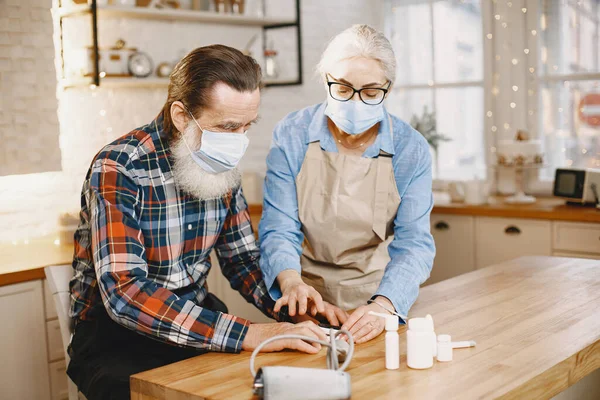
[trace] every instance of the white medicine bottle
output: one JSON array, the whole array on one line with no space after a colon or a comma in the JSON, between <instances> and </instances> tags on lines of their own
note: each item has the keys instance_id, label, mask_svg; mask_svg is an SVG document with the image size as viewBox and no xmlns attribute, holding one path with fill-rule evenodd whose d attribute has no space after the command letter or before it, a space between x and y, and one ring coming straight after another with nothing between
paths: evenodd
<instances>
[{"instance_id":1,"label":"white medicine bottle","mask_svg":"<svg viewBox=\"0 0 600 400\"><path fill-rule=\"evenodd\" d=\"M425 369L433 367L433 349L432 344L433 326L430 320L426 318L413 318L408 320L407 341L407 366L414 369Z\"/></svg>"},{"instance_id":2,"label":"white medicine bottle","mask_svg":"<svg viewBox=\"0 0 600 400\"><path fill-rule=\"evenodd\" d=\"M431 325L431 327L429 328L431 332L432 352L434 359L437 355L437 336L435 332L434 324L432 316L428 313L425 318Z\"/></svg>"},{"instance_id":3,"label":"white medicine bottle","mask_svg":"<svg viewBox=\"0 0 600 400\"><path fill-rule=\"evenodd\" d=\"M379 313L372 311L368 313L385 319L385 328L386 332L385 339L385 368L391 370L398 369L400 363L399 340L398 330L399 326L398 318L396 315Z\"/></svg>"}]
</instances>

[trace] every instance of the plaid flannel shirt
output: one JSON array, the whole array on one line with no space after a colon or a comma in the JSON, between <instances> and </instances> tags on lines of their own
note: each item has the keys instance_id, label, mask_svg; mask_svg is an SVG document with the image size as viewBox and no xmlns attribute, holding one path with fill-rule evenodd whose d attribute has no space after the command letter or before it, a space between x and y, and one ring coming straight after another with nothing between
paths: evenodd
<instances>
[{"instance_id":1,"label":"plaid flannel shirt","mask_svg":"<svg viewBox=\"0 0 600 400\"><path fill-rule=\"evenodd\" d=\"M202 201L179 190L171 172L170 150L162 128L162 118L158 117L155 121L120 138L103 148L93 160L82 189L80 223L75 235L74 276L70 284L71 296L71 316L76 320L94 319L94 308L104 306L113 320L128 328L149 336L181 346L189 346L212 351L239 352L250 321L204 308L202 303L207 294L206 278L211 267L210 252L215 249L223 273L230 283L247 301L256 305L265 314L278 320L287 319L283 313L273 314L274 301L268 295L258 263L259 254L242 190L238 187L222 198Z\"/></svg>"}]
</instances>

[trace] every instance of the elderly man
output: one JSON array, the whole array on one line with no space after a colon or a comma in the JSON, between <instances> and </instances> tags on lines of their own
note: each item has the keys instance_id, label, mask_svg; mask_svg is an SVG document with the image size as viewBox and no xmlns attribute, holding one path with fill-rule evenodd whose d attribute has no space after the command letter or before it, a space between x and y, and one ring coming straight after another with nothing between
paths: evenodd
<instances>
[{"instance_id":1,"label":"elderly man","mask_svg":"<svg viewBox=\"0 0 600 400\"><path fill-rule=\"evenodd\" d=\"M227 313L226 306L207 290L206 279L211 267L209 255L215 249L223 273L235 289L264 313L278 321L288 321L286 310L274 312L274 302L268 294L258 263L259 255L240 183L240 172L235 168L249 144L246 132L257 119L260 100L260 67L253 59L232 48L216 45L196 49L182 60L171 75L166 104L154 121L129 133L103 148L93 159L82 189L80 224L75 236L74 277L70 285L75 330L70 349L69 375L87 399L129 398L129 378L132 374L191 357L208 351L235 352L254 349L263 340L278 334L299 334L324 339L324 333L312 322L255 324ZM275 351L287 348L314 354L320 348L299 340L277 341L266 350ZM315 306L328 320L338 320L345 313L330 304L319 302Z\"/></svg>"}]
</instances>

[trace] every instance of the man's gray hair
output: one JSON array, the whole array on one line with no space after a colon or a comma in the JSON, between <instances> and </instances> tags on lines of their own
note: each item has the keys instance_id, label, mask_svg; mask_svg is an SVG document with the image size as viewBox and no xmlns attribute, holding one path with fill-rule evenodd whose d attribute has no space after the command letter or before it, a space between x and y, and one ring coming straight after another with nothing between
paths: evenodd
<instances>
[{"instance_id":1,"label":"man's gray hair","mask_svg":"<svg viewBox=\"0 0 600 400\"><path fill-rule=\"evenodd\" d=\"M383 70L387 80L394 83L396 74L396 61L394 52L391 44L383 33L367 25L361 24L357 24L343 31L337 35L330 41L322 55L319 63L317 66L317 72L323 80L327 80L326 75L335 63L348 59L362 57L375 60L379 62Z\"/></svg>"}]
</instances>

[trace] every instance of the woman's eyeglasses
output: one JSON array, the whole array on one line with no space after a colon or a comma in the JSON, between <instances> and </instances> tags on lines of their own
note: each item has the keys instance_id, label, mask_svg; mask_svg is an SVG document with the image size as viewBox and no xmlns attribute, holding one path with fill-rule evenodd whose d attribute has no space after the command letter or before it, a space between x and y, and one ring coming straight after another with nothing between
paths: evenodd
<instances>
[{"instance_id":1,"label":"woman's eyeglasses","mask_svg":"<svg viewBox=\"0 0 600 400\"><path fill-rule=\"evenodd\" d=\"M351 99L355 93L358 93L360 100L364 103L370 105L378 105L384 100L385 96L389 89L391 82L388 83L386 88L366 88L356 89L349 85L337 82L329 81L327 83L329 89L329 93L332 98L339 101L347 101Z\"/></svg>"}]
</instances>

